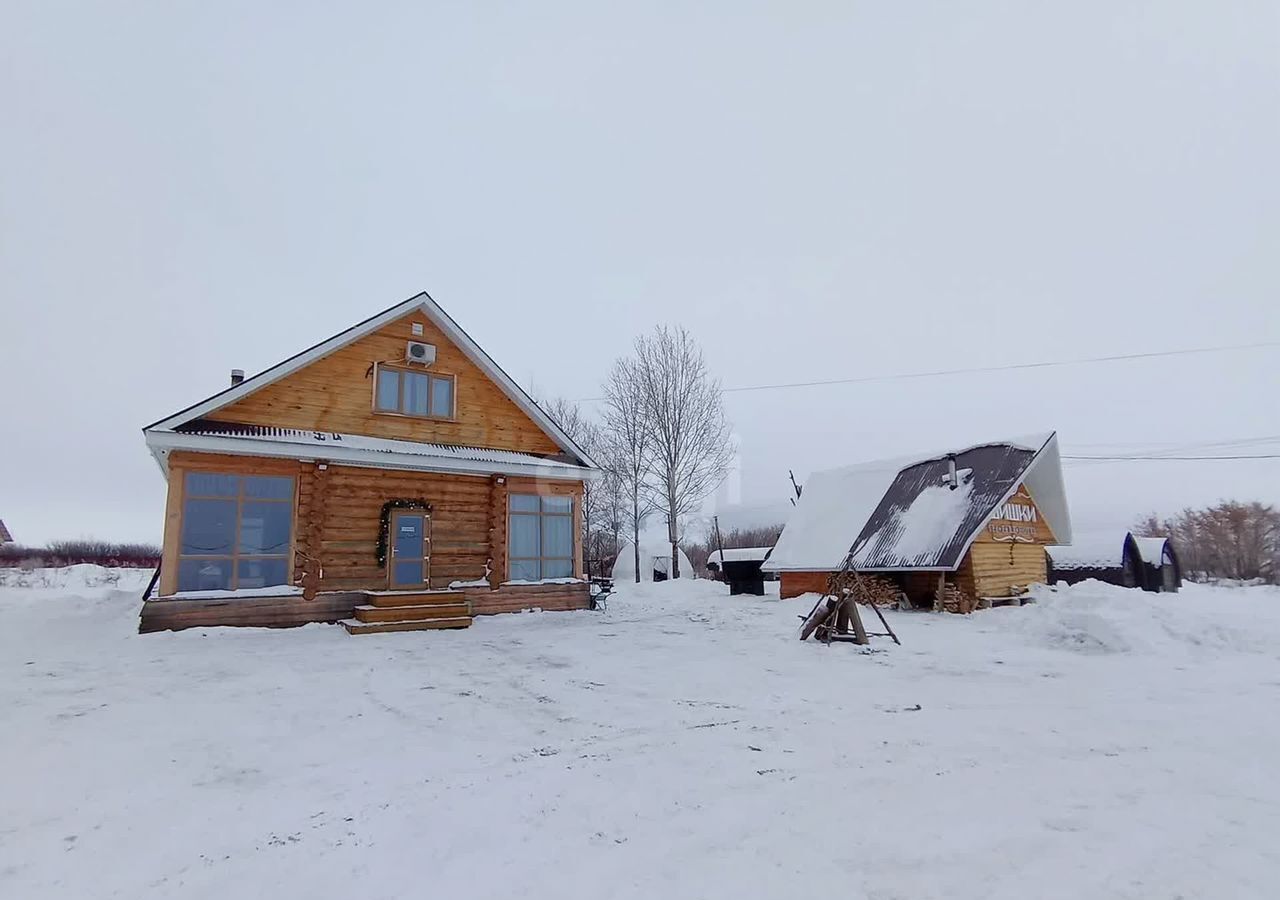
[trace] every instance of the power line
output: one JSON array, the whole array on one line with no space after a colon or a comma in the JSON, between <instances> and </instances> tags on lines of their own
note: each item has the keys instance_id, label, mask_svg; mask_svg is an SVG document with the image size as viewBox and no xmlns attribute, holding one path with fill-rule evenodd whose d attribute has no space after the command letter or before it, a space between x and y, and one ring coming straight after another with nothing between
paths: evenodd
<instances>
[{"instance_id":1,"label":"power line","mask_svg":"<svg viewBox=\"0 0 1280 900\"><path fill-rule=\"evenodd\" d=\"M1048 368L1190 355L1280 347L1280 340L1254 343L1126 354L1026 363L872 375L847 378L743 386L722 388L722 393L734 393L867 383L950 376L954 375ZM597 402L605 399L601 397L583 398L580 402Z\"/></svg>"},{"instance_id":2,"label":"power line","mask_svg":"<svg viewBox=\"0 0 1280 900\"><path fill-rule=\"evenodd\" d=\"M1245 460L1268 459L1280 459L1280 454L1259 454L1257 455L1202 455L1198 456L1140 455L1116 456L1092 455L1088 456L1078 455L1062 455L1062 460L1115 461L1175 461L1208 460Z\"/></svg>"},{"instance_id":3,"label":"power line","mask_svg":"<svg viewBox=\"0 0 1280 900\"><path fill-rule=\"evenodd\" d=\"M1140 353L1027 363L891 374L865 376L851 378L724 388L724 393L834 385L948 376L953 375L1056 367L1220 352L1280 347L1280 341Z\"/></svg>"}]
</instances>

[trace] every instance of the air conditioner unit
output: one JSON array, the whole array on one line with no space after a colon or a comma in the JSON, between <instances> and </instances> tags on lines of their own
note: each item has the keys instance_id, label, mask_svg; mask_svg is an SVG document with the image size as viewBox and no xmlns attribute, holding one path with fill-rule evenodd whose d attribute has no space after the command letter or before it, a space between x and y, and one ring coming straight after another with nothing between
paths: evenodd
<instances>
[{"instance_id":1,"label":"air conditioner unit","mask_svg":"<svg viewBox=\"0 0 1280 900\"><path fill-rule=\"evenodd\" d=\"M436 346L424 342L410 341L406 345L406 360L410 363L414 363L426 366L432 365L436 358Z\"/></svg>"}]
</instances>

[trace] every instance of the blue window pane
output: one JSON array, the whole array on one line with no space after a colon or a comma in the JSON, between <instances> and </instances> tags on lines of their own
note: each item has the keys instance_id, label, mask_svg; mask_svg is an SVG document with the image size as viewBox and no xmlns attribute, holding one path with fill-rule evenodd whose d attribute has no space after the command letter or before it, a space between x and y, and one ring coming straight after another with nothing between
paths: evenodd
<instances>
[{"instance_id":1,"label":"blue window pane","mask_svg":"<svg viewBox=\"0 0 1280 900\"><path fill-rule=\"evenodd\" d=\"M542 549L541 556L567 559L571 557L573 548L572 531L572 517L549 515L542 517Z\"/></svg>"},{"instance_id":2,"label":"blue window pane","mask_svg":"<svg viewBox=\"0 0 1280 900\"><path fill-rule=\"evenodd\" d=\"M286 476L247 476L243 479L244 485L244 496L247 498L289 500L293 499L293 478Z\"/></svg>"},{"instance_id":3,"label":"blue window pane","mask_svg":"<svg viewBox=\"0 0 1280 900\"><path fill-rule=\"evenodd\" d=\"M431 382L431 415L450 418L453 414L453 380L448 378L432 377Z\"/></svg>"},{"instance_id":4,"label":"blue window pane","mask_svg":"<svg viewBox=\"0 0 1280 900\"><path fill-rule=\"evenodd\" d=\"M539 512L539 498L535 495L528 495L514 494L510 496L510 507L513 512Z\"/></svg>"},{"instance_id":5,"label":"blue window pane","mask_svg":"<svg viewBox=\"0 0 1280 900\"><path fill-rule=\"evenodd\" d=\"M528 515L513 515L510 519L509 555L514 558L535 557L540 556L539 525L539 517Z\"/></svg>"},{"instance_id":6,"label":"blue window pane","mask_svg":"<svg viewBox=\"0 0 1280 900\"><path fill-rule=\"evenodd\" d=\"M421 373L403 373L401 377L404 383L403 394L403 412L415 415L428 415L428 375Z\"/></svg>"},{"instance_id":7,"label":"blue window pane","mask_svg":"<svg viewBox=\"0 0 1280 900\"><path fill-rule=\"evenodd\" d=\"M378 368L376 405L379 410L397 411L399 403L399 374L395 369Z\"/></svg>"},{"instance_id":8,"label":"blue window pane","mask_svg":"<svg viewBox=\"0 0 1280 900\"><path fill-rule=\"evenodd\" d=\"M239 476L213 473L191 472L186 475L185 492L187 496L209 496L234 497L238 495L239 481Z\"/></svg>"},{"instance_id":9,"label":"blue window pane","mask_svg":"<svg viewBox=\"0 0 1280 900\"><path fill-rule=\"evenodd\" d=\"M400 515L394 519L393 551L396 556L412 558L422 558L424 550L425 517L421 515Z\"/></svg>"},{"instance_id":10,"label":"blue window pane","mask_svg":"<svg viewBox=\"0 0 1280 900\"><path fill-rule=\"evenodd\" d=\"M287 559L282 558L275 559L264 559L246 560L242 559L239 563L237 589L243 589L269 587L288 583Z\"/></svg>"},{"instance_id":11,"label":"blue window pane","mask_svg":"<svg viewBox=\"0 0 1280 900\"><path fill-rule=\"evenodd\" d=\"M422 561L402 561L394 563L393 576L393 583L397 585L415 585L424 583L423 575L424 571Z\"/></svg>"},{"instance_id":12,"label":"blue window pane","mask_svg":"<svg viewBox=\"0 0 1280 900\"><path fill-rule=\"evenodd\" d=\"M565 560L557 559L553 560L544 560L542 566L542 572L543 578L566 578L572 576L572 564L571 560L563 559Z\"/></svg>"},{"instance_id":13,"label":"blue window pane","mask_svg":"<svg viewBox=\"0 0 1280 900\"><path fill-rule=\"evenodd\" d=\"M514 581L535 581L540 580L539 569L539 562L536 560L512 560L510 563L510 579Z\"/></svg>"},{"instance_id":14,"label":"blue window pane","mask_svg":"<svg viewBox=\"0 0 1280 900\"><path fill-rule=\"evenodd\" d=\"M572 498L565 496L542 496L543 511L547 513L555 513L566 514L572 512Z\"/></svg>"},{"instance_id":15,"label":"blue window pane","mask_svg":"<svg viewBox=\"0 0 1280 900\"><path fill-rule=\"evenodd\" d=\"M232 563L230 559L207 560L203 559L184 559L179 562L177 591L230 590L231 582Z\"/></svg>"},{"instance_id":16,"label":"blue window pane","mask_svg":"<svg viewBox=\"0 0 1280 900\"><path fill-rule=\"evenodd\" d=\"M184 502L180 549L182 555L229 555L233 549L237 505L235 500L209 499L189 499Z\"/></svg>"},{"instance_id":17,"label":"blue window pane","mask_svg":"<svg viewBox=\"0 0 1280 900\"><path fill-rule=\"evenodd\" d=\"M287 553L289 549L292 513L292 505L278 502L257 502L245 501L242 506L240 523L239 549L241 554L266 555Z\"/></svg>"}]
</instances>

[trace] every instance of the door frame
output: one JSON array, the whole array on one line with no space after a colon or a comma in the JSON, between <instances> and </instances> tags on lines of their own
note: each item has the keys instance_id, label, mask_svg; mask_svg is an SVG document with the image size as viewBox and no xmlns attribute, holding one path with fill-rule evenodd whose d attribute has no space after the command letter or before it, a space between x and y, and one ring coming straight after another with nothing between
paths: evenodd
<instances>
[{"instance_id":1,"label":"door frame","mask_svg":"<svg viewBox=\"0 0 1280 900\"><path fill-rule=\"evenodd\" d=\"M431 543L431 510L426 508L405 508L390 510L388 550L388 589L393 590L423 590L429 588ZM395 580L397 523L402 516L410 516L421 517L423 522L422 533L422 580L412 585L397 584Z\"/></svg>"}]
</instances>

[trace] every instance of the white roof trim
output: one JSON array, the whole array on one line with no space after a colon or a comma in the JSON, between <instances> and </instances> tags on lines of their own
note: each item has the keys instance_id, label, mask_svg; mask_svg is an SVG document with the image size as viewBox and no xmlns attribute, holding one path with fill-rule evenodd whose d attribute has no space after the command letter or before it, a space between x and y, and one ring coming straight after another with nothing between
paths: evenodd
<instances>
[{"instance_id":1,"label":"white roof trim","mask_svg":"<svg viewBox=\"0 0 1280 900\"><path fill-rule=\"evenodd\" d=\"M322 459L334 464L371 468L408 470L484 476L495 474L535 477L553 480L594 480L600 473L595 469L513 453L513 457L527 457L508 461L472 460L449 454L436 454L344 446L337 442L308 444L290 440L199 434L153 430L146 433L147 444L163 471L167 471L168 454L175 450L306 460ZM408 442L391 441L391 445Z\"/></svg>"},{"instance_id":2,"label":"white roof trim","mask_svg":"<svg viewBox=\"0 0 1280 900\"><path fill-rule=\"evenodd\" d=\"M419 309L493 381L524 412L565 451L577 457L589 468L598 468L592 458L540 408L526 392L497 365L494 361L426 292L422 292L294 356L167 418L146 427L144 431L170 431L188 422L208 415L286 377L294 372Z\"/></svg>"}]
</instances>

